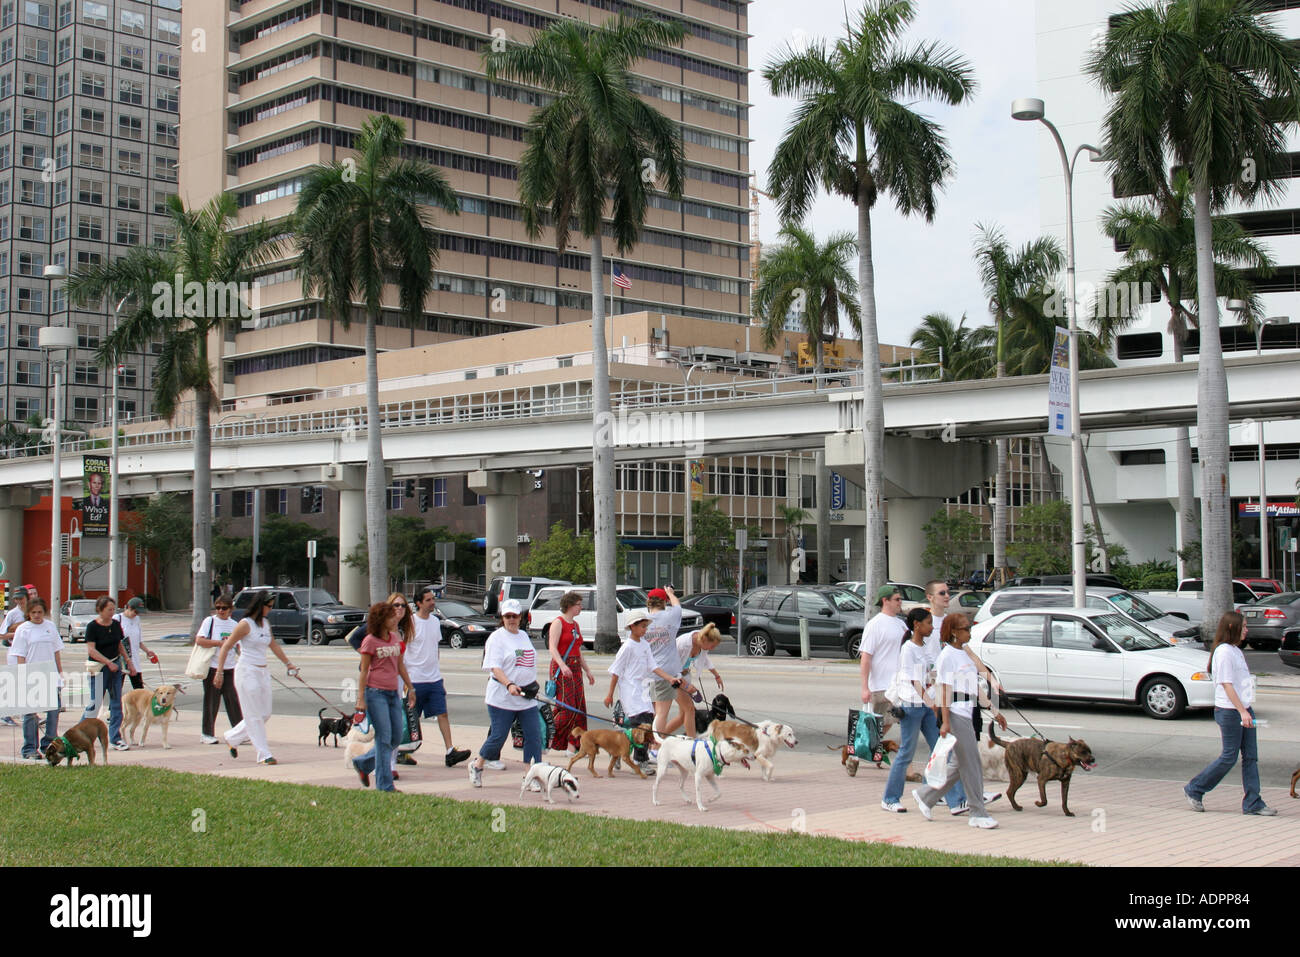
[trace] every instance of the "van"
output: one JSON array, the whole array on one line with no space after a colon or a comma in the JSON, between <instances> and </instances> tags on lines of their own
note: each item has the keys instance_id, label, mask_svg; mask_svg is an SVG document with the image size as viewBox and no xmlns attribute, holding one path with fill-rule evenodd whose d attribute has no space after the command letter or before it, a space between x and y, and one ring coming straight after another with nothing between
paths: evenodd
<instances>
[{"instance_id":1,"label":"van","mask_svg":"<svg viewBox=\"0 0 1300 957\"><path fill-rule=\"evenodd\" d=\"M531 637L542 640L550 623L561 614L560 599L568 592L578 592L582 597L582 610L576 618L585 649L594 648L597 611L596 585L564 586L544 586L538 591L530 609L531 619L528 631ZM617 611L616 624L620 642L627 639L627 625L633 614L646 615L648 598L644 590L635 586L616 586ZM683 608L679 634L703 628L703 617L697 612Z\"/></svg>"}]
</instances>

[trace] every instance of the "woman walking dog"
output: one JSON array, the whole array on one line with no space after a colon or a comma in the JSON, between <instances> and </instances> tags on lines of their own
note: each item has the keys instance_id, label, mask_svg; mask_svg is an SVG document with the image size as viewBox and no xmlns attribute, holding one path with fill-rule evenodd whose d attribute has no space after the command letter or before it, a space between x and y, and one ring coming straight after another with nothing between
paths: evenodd
<instances>
[{"instance_id":1,"label":"woman walking dog","mask_svg":"<svg viewBox=\"0 0 1300 957\"><path fill-rule=\"evenodd\" d=\"M957 740L953 752L957 763L949 763L944 785L937 789L927 785L911 792L921 814L928 820L932 819L932 807L961 779L971 809L970 826L987 829L997 828L998 822L987 814L983 797L983 775L971 715L978 698L978 671L975 662L964 650L971 633L969 618L963 614L950 614L945 617L941 631L941 638L944 645L936 664L936 685L940 690L940 704L942 709L941 736L954 734ZM1007 721L998 713L995 719L1005 731Z\"/></svg>"},{"instance_id":2,"label":"woman walking dog","mask_svg":"<svg viewBox=\"0 0 1300 957\"><path fill-rule=\"evenodd\" d=\"M583 639L576 619L582 608L582 596L577 592L567 592L560 599L561 614L548 627L548 647L551 661L548 678L556 683L555 700L569 708L560 708L555 716L555 732L549 748L557 751L573 753L578 750L578 739L587 728L585 691L579 670L585 675L589 684L595 684L594 677L582 654Z\"/></svg>"},{"instance_id":3,"label":"woman walking dog","mask_svg":"<svg viewBox=\"0 0 1300 957\"><path fill-rule=\"evenodd\" d=\"M267 660L268 649L285 664L290 677L297 676L298 670L287 657L271 633L268 614L275 602L270 591L261 591L254 597L247 614L223 642L217 653L213 686L220 691L224 681L225 663L234 645L238 643L240 647L239 659L234 669L238 697L243 720L224 735L232 757L237 757L237 746L251 741L257 751L258 764L273 765L277 763L271 751L265 726L272 712L272 692Z\"/></svg>"},{"instance_id":4,"label":"woman walking dog","mask_svg":"<svg viewBox=\"0 0 1300 957\"><path fill-rule=\"evenodd\" d=\"M1219 756L1186 785L1183 791L1193 811L1204 812L1202 798L1221 781L1241 757L1244 795L1241 809L1245 815L1274 816L1278 812L1265 804L1261 795L1258 765L1257 733L1253 711L1255 684L1241 647L1246 638L1247 628L1243 616L1236 612L1227 612L1220 619L1210 657L1209 668L1215 683L1214 717L1221 735L1222 748Z\"/></svg>"},{"instance_id":5,"label":"woman walking dog","mask_svg":"<svg viewBox=\"0 0 1300 957\"><path fill-rule=\"evenodd\" d=\"M502 602L500 612L503 625L490 635L484 649L483 670L489 672L485 696L490 722L489 734L479 751L479 757L469 764L469 777L474 788L482 787L482 770L490 763L494 768L505 769L499 755L514 719L519 717L524 736L523 760L525 765L542 761L543 724L536 712L537 702L536 652L527 634L519 629L523 606L514 598Z\"/></svg>"}]
</instances>

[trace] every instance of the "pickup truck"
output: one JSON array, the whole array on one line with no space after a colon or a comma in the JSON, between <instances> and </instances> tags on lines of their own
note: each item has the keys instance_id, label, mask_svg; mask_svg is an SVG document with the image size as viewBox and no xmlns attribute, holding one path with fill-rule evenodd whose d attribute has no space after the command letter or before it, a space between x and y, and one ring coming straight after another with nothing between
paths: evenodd
<instances>
[{"instance_id":1,"label":"pickup truck","mask_svg":"<svg viewBox=\"0 0 1300 957\"><path fill-rule=\"evenodd\" d=\"M1189 579L1181 580L1177 591L1143 591L1139 593L1151 603L1164 612L1186 616L1192 624L1199 624L1204 620L1203 579ZM1259 596L1241 580L1234 579L1232 583L1234 608L1257 601Z\"/></svg>"}]
</instances>

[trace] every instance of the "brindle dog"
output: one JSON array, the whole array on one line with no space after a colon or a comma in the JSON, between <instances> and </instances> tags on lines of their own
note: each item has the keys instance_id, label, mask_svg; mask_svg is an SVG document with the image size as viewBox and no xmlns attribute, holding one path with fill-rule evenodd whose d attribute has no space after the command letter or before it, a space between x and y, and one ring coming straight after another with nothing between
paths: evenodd
<instances>
[{"instance_id":1,"label":"brindle dog","mask_svg":"<svg viewBox=\"0 0 1300 957\"><path fill-rule=\"evenodd\" d=\"M998 740L995 728L990 727L991 740L1005 748L1004 758L1010 782L1006 794L1013 809L1017 811L1023 810L1015 801L1015 794L1031 771L1037 775L1040 799L1034 803L1039 808L1047 805L1046 784L1047 780L1060 780L1062 805L1065 816L1075 816L1068 808L1068 794L1071 778L1076 765L1089 772L1095 765L1095 759L1088 745L1081 739L1070 738L1068 743L1045 741L1034 738L1024 738L1011 742Z\"/></svg>"}]
</instances>

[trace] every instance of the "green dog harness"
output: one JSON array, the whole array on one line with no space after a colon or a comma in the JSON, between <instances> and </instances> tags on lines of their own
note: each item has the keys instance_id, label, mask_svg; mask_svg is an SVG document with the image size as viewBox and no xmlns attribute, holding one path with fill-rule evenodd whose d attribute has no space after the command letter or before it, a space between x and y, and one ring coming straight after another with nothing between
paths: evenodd
<instances>
[{"instance_id":1,"label":"green dog harness","mask_svg":"<svg viewBox=\"0 0 1300 957\"><path fill-rule=\"evenodd\" d=\"M715 737L710 736L709 741L713 746L712 750L702 739L696 739L692 748L692 762L695 763L695 752L696 746L703 746L712 764L715 775L720 776L723 772L724 763L721 758L720 751L717 750L718 744Z\"/></svg>"}]
</instances>

